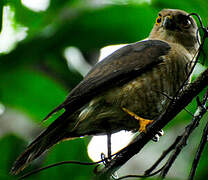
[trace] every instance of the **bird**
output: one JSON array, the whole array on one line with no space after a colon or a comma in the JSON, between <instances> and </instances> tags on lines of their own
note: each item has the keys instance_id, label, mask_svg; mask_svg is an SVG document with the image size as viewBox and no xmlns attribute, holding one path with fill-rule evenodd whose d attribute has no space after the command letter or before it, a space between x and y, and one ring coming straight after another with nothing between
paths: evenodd
<instances>
[{"instance_id":1,"label":"bird","mask_svg":"<svg viewBox=\"0 0 208 180\"><path fill-rule=\"evenodd\" d=\"M123 130L135 132L146 132L146 127L158 118L162 113L166 111L167 107L170 102L170 97L174 97L188 77L195 56L199 47L197 33L198 28L195 21L187 12L177 9L162 9L159 13L148 38L141 41L129 44L119 49L96 64L76 87L69 93L64 102L52 111L45 119L46 120L55 113L63 109L66 111L62 114L43 131L26 149L17 159L14 163L10 173L16 175L34 160L39 157L50 148L61 141L87 136L110 134Z\"/></svg>"}]
</instances>

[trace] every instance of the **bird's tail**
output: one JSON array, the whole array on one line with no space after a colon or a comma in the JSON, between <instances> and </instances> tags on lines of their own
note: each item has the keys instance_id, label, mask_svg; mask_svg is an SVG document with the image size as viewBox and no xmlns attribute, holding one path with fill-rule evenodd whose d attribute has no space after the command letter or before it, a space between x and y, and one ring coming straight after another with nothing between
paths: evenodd
<instances>
[{"instance_id":1,"label":"bird's tail","mask_svg":"<svg viewBox=\"0 0 208 180\"><path fill-rule=\"evenodd\" d=\"M15 175L19 173L21 171L32 161L37 158L48 149L60 141L66 139L64 138L71 139L77 137L68 131L68 129L71 129L69 124L66 124L66 120L63 113L56 121L55 121L38 137L29 145L26 149L17 159L13 165L12 170L11 168L11 173Z\"/></svg>"}]
</instances>

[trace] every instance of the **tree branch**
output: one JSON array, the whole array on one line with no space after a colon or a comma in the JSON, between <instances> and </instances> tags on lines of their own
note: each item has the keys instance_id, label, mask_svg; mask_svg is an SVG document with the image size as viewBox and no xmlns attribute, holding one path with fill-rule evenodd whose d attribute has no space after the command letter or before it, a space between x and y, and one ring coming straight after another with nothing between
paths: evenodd
<instances>
[{"instance_id":1,"label":"tree branch","mask_svg":"<svg viewBox=\"0 0 208 180\"><path fill-rule=\"evenodd\" d=\"M204 149L206 142L207 144L208 138L207 140L208 136L208 121L203 131L203 134L199 145L197 151L195 155L194 162L193 160L192 166L189 177L188 179L191 180L193 180L195 175L196 169L200 159L202 153Z\"/></svg>"},{"instance_id":2,"label":"tree branch","mask_svg":"<svg viewBox=\"0 0 208 180\"><path fill-rule=\"evenodd\" d=\"M207 112L207 109L205 107L208 97L208 91L207 91L204 96L202 104L201 102L198 103L198 107L193 118L191 123L187 126L186 127L184 133L179 137L183 136L182 137L169 158L161 172L160 176L164 179L168 172L171 167L178 156L182 150L187 144L187 141L189 137L193 131L198 125L200 120L201 120L203 115Z\"/></svg>"},{"instance_id":3,"label":"tree branch","mask_svg":"<svg viewBox=\"0 0 208 180\"><path fill-rule=\"evenodd\" d=\"M193 98L199 94L208 84L208 69L207 69L202 73L201 73L199 77L184 90L183 91L177 98L178 99L173 100L169 105L166 112L165 112L155 121L149 126L147 127L147 131L148 132L139 134L131 144L125 148L120 151L114 159L104 168L99 172L95 178L96 179L107 179L124 164L132 157L140 151L153 137L156 133L158 131L164 127L166 125L184 108L191 102Z\"/></svg>"},{"instance_id":4,"label":"tree branch","mask_svg":"<svg viewBox=\"0 0 208 180\"><path fill-rule=\"evenodd\" d=\"M198 123L199 122L194 122L201 119L199 115L200 115L199 113L198 118L194 117L193 121L184 129L186 129L184 133L176 138L176 139L168 149L166 149L158 159L149 169L145 171L145 175L147 175L151 173L162 161L169 153L171 151L174 149L175 149L174 153L171 154L174 154L178 148L179 151L184 146L186 145L186 140L193 130L197 127ZM199 106L201 106L203 108L205 108L205 104L207 100L208 92L208 90L204 96L202 103L198 101ZM162 169L162 173L164 173L166 167L167 169L167 162L163 170ZM196 154L197 157L194 159L197 161L199 160L199 158ZM202 109L200 108L199 108L197 112L198 112ZM196 163L195 166L195 168L198 162L195 162ZM200 145L202 145L203 146L201 141ZM199 153L200 153L200 151L196 151ZM204 142L204 139L200 140L202 141L203 140ZM206 111L205 109L202 110ZM166 161L168 162L169 161L171 160ZM171 157L173 158L172 155ZM200 157L200 154L199 155Z\"/></svg>"},{"instance_id":5,"label":"tree branch","mask_svg":"<svg viewBox=\"0 0 208 180\"><path fill-rule=\"evenodd\" d=\"M149 175L162 161L173 149L175 149L176 146L179 142L182 137L180 136L179 136L175 139L174 143L172 143L165 151L164 150L162 154L158 159L150 168L145 171L144 175Z\"/></svg>"}]
</instances>

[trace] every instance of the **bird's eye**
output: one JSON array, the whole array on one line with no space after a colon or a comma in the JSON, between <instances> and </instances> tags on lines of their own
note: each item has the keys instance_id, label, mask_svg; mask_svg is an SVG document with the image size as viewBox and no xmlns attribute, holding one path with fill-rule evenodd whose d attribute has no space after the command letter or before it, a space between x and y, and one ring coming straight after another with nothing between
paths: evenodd
<instances>
[{"instance_id":1,"label":"bird's eye","mask_svg":"<svg viewBox=\"0 0 208 180\"><path fill-rule=\"evenodd\" d=\"M178 16L180 24L185 28L189 28L191 24L191 22L188 16L182 15L180 15Z\"/></svg>"},{"instance_id":2,"label":"bird's eye","mask_svg":"<svg viewBox=\"0 0 208 180\"><path fill-rule=\"evenodd\" d=\"M184 19L182 22L182 25L186 28L190 27L191 23L192 22L188 19Z\"/></svg>"},{"instance_id":3,"label":"bird's eye","mask_svg":"<svg viewBox=\"0 0 208 180\"><path fill-rule=\"evenodd\" d=\"M162 20L161 17L162 16L158 16L156 19L156 23L157 25L160 24L161 20Z\"/></svg>"}]
</instances>

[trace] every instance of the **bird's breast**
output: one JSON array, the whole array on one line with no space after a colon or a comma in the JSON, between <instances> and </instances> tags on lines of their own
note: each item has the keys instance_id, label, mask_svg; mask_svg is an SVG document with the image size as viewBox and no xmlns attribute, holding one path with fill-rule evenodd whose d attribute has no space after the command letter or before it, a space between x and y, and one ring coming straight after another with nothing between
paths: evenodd
<instances>
[{"instance_id":1,"label":"bird's breast","mask_svg":"<svg viewBox=\"0 0 208 180\"><path fill-rule=\"evenodd\" d=\"M136 130L139 126L138 121L131 117L127 113L122 110L122 106L129 110L141 117L154 120L164 111L165 111L170 100L176 93L180 88L182 84L187 78L187 64L191 60L184 54L180 53L180 51L173 52L168 53L168 55L163 57L164 61L145 72L134 79L122 85L111 88L92 99L82 110L80 114L78 119L80 124L79 127L79 131L86 134L90 134L105 133L106 131L115 132L123 129L130 130ZM90 130L86 130L85 127L91 126L94 130L93 132Z\"/></svg>"},{"instance_id":2,"label":"bird's breast","mask_svg":"<svg viewBox=\"0 0 208 180\"><path fill-rule=\"evenodd\" d=\"M144 118L153 119L157 118L166 108L171 99L176 93L182 84L185 80L187 76L186 65L187 61L183 59L179 60L172 57L173 58L168 57L164 57L164 61L150 70L120 87L117 87L107 92L105 96L107 102L113 106L124 107Z\"/></svg>"}]
</instances>

